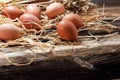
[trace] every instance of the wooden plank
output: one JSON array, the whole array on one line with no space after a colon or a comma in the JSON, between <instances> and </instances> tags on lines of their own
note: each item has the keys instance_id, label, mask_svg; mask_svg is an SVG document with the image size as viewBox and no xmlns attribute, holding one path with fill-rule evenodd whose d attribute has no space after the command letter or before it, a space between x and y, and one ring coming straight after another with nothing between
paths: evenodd
<instances>
[{"instance_id":1,"label":"wooden plank","mask_svg":"<svg viewBox=\"0 0 120 80\"><path fill-rule=\"evenodd\" d=\"M4 48L0 48L1 52L0 59L0 66L11 65L6 59L6 57L11 59L13 62L18 63L22 63L30 61L35 54L36 57L35 58L36 61L40 60L44 60L50 58L50 56L53 57L61 54L65 55L63 54L67 53L65 54L70 53L69 55L84 55L82 56L93 54L101 54L113 52L119 51L120 45L120 35L116 33L116 34L109 35L103 38L98 41L90 40L92 41L84 41L83 40L82 45L78 45L70 46L63 45L55 46L54 51L57 53L53 55L49 54L51 53L51 51L50 47L45 48L43 49L47 52L45 52L40 49L42 47L36 46L30 47L31 49L28 48L23 46L13 47ZM30 50L32 49L33 51ZM33 53L34 50L34 54Z\"/></svg>"},{"instance_id":2,"label":"wooden plank","mask_svg":"<svg viewBox=\"0 0 120 80\"><path fill-rule=\"evenodd\" d=\"M120 0L90 0L93 2L97 4L98 5L103 6L104 5L108 7L115 6L120 6Z\"/></svg>"}]
</instances>

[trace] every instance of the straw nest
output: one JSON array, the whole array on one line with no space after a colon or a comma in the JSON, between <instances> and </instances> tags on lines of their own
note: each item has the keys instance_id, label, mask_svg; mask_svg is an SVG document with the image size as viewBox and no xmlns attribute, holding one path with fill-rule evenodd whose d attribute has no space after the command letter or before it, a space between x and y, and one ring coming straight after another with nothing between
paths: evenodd
<instances>
[{"instance_id":1,"label":"straw nest","mask_svg":"<svg viewBox=\"0 0 120 80\"><path fill-rule=\"evenodd\" d=\"M36 31L31 29L31 30L26 29L22 24L18 18L14 20L12 20L1 15L0 16L0 24L7 23L11 23L16 25L21 28L21 31L23 36L20 38L12 41L4 42L1 41L0 43L0 47L2 48L11 47L12 50L13 46L16 47L20 46L29 47L32 52L33 52L34 56L34 58L36 57L35 54L34 50L32 50L31 46L36 46L40 47L41 50L45 51L46 47L50 49L48 50L52 53L47 55L53 55L54 57L54 53L56 56L55 50L54 52L54 48L55 46L64 45L72 45L72 46L76 45L81 44L81 40L92 39L97 41L98 39L98 37L102 37L104 35L101 35L97 36L93 34L100 32L99 33L105 32L108 34L109 34L114 31L117 27L103 20L107 19L112 16L113 22L117 20L118 19L118 15L116 14L104 13L104 7L102 12L97 11L96 9L96 5L92 3L88 0L61 0L60 2L64 4L67 10L66 13L63 14L58 16L54 19L49 20L46 18L45 11L46 6L47 6L51 3L56 1L54 0L53 2L53 0L42 2L40 2L36 0L28 1L11 0L7 2L1 2L0 6L2 11L2 8L8 5L15 5L19 7L23 7L27 4L31 3L38 4L38 5L42 10L42 18L41 22L43 27L42 28L40 31ZM80 33L78 37L78 41L76 42L71 42L62 40L58 35L56 31L56 26L58 21L59 21L67 14L71 13L72 12L78 14L81 16L84 16L82 17L84 20L84 27L83 25L82 29L79 29L79 33ZM21 64L13 63L7 58L6 59L12 64L17 66ZM32 59L27 65L31 63L34 59Z\"/></svg>"}]
</instances>

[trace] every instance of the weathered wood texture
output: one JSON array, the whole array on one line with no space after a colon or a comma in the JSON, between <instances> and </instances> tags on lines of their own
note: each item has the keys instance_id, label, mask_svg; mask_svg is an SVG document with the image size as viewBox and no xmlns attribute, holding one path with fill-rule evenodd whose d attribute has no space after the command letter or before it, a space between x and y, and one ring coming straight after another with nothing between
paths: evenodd
<instances>
[{"instance_id":1,"label":"weathered wood texture","mask_svg":"<svg viewBox=\"0 0 120 80\"><path fill-rule=\"evenodd\" d=\"M71 54L60 56L42 55L42 52L38 50L37 49L38 47L31 48L37 50L38 53L36 53L37 57L33 63L29 65L23 66L12 66L1 54L0 61L1 66L0 69L0 75L2 76L4 76L0 78L7 79L11 78L16 80L16 78L20 76L21 80L27 80L21 78L25 78L35 80L31 78L39 78L36 80L39 80L41 77L41 80L52 78L50 79L56 79L67 80L72 79L72 78L76 80L83 79L87 80L91 79L95 79L100 80L103 78L114 78L117 74L119 77L119 71L120 71L119 67L120 61L120 38L119 31L118 33L110 34L106 36L106 35L103 37L98 37L98 41L93 40L85 41L81 42L86 45L77 45L73 47L68 46L61 46L60 50L56 47L56 50L57 54L63 54L61 51L62 49L64 52L68 52ZM24 49L24 47L18 47L21 48L19 52L17 50L15 51L10 48L2 48L2 52L4 52L4 56L5 56L11 59L13 62L18 63L23 63L28 62L31 58L32 55L29 54L33 52L29 51L23 51L27 49ZM73 54L73 48L75 49L75 52ZM5 75L9 75L10 76L5 76ZM62 76L62 77L59 76L63 75ZM68 76L71 75L71 77ZM11 54L10 52L11 50ZM17 55L16 53L17 51Z\"/></svg>"},{"instance_id":2,"label":"weathered wood texture","mask_svg":"<svg viewBox=\"0 0 120 80\"><path fill-rule=\"evenodd\" d=\"M116 6L120 6L120 0L90 0L95 3L96 3L96 4L101 6L105 5L107 7Z\"/></svg>"}]
</instances>

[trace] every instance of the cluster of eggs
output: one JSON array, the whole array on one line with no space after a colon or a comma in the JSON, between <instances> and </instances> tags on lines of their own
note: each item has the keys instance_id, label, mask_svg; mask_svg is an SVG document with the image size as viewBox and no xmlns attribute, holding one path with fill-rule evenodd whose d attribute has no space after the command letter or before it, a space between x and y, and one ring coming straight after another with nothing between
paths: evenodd
<instances>
[{"instance_id":1,"label":"cluster of eggs","mask_svg":"<svg viewBox=\"0 0 120 80\"><path fill-rule=\"evenodd\" d=\"M24 9L21 9L15 6L8 6L3 8L1 14L5 16L6 17L13 19L14 19L18 18L25 27L27 29L31 29L40 30L42 26L41 25L41 10L37 5L33 4L31 4L27 5ZM80 29L83 24L83 21L79 15L71 13L72 14L68 14L64 16L62 20L58 23L57 27L57 31L59 35L61 38L69 41L73 41L77 40L78 33L77 31L79 27ZM13 40L21 37L22 35L19 28L16 25L8 23L5 23L0 25L0 40L6 41L11 40ZM53 2L55 3L52 3L46 7L46 17L47 15L48 19L52 19L64 13L65 13L66 10L64 5L63 4L58 2Z\"/></svg>"}]
</instances>

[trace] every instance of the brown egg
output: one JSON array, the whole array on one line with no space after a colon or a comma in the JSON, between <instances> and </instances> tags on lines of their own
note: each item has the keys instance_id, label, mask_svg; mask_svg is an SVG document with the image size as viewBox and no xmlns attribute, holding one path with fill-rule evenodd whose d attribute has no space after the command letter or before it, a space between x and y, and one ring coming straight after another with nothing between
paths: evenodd
<instances>
[{"instance_id":1,"label":"brown egg","mask_svg":"<svg viewBox=\"0 0 120 80\"><path fill-rule=\"evenodd\" d=\"M64 16L62 20L68 20L72 22L73 24L74 22L74 26L75 25L77 29L83 26L83 21L79 15L71 13L72 14L66 14L68 15Z\"/></svg>"},{"instance_id":2,"label":"brown egg","mask_svg":"<svg viewBox=\"0 0 120 80\"><path fill-rule=\"evenodd\" d=\"M0 25L0 40L6 41L11 40L13 40L21 37L21 33L19 29L20 28L16 28L18 27L12 24L7 24L9 23Z\"/></svg>"},{"instance_id":3,"label":"brown egg","mask_svg":"<svg viewBox=\"0 0 120 80\"><path fill-rule=\"evenodd\" d=\"M46 11L46 15L47 13L48 18L54 18L61 14L62 14L66 11L65 8L65 6L61 3L55 2L53 3L48 6L47 5Z\"/></svg>"},{"instance_id":4,"label":"brown egg","mask_svg":"<svg viewBox=\"0 0 120 80\"><path fill-rule=\"evenodd\" d=\"M59 22L57 27L57 31L60 37L63 39L70 41L76 41L77 39L78 34L77 29L73 23L69 21L65 20L60 22Z\"/></svg>"},{"instance_id":5,"label":"brown egg","mask_svg":"<svg viewBox=\"0 0 120 80\"><path fill-rule=\"evenodd\" d=\"M29 13L34 15L40 19L41 19L41 11L39 7L36 7L38 6L34 4L30 4L26 6L28 7L24 8L26 9L26 13Z\"/></svg>"},{"instance_id":6,"label":"brown egg","mask_svg":"<svg viewBox=\"0 0 120 80\"><path fill-rule=\"evenodd\" d=\"M20 18L19 18L22 23L27 29L31 29L40 30L41 28L41 23L39 19L34 15L26 13L22 15L21 14Z\"/></svg>"},{"instance_id":7,"label":"brown egg","mask_svg":"<svg viewBox=\"0 0 120 80\"><path fill-rule=\"evenodd\" d=\"M2 9L2 13L0 13L6 17L13 19L17 18L24 13L23 12L23 11L17 7L15 6L8 6Z\"/></svg>"}]
</instances>

